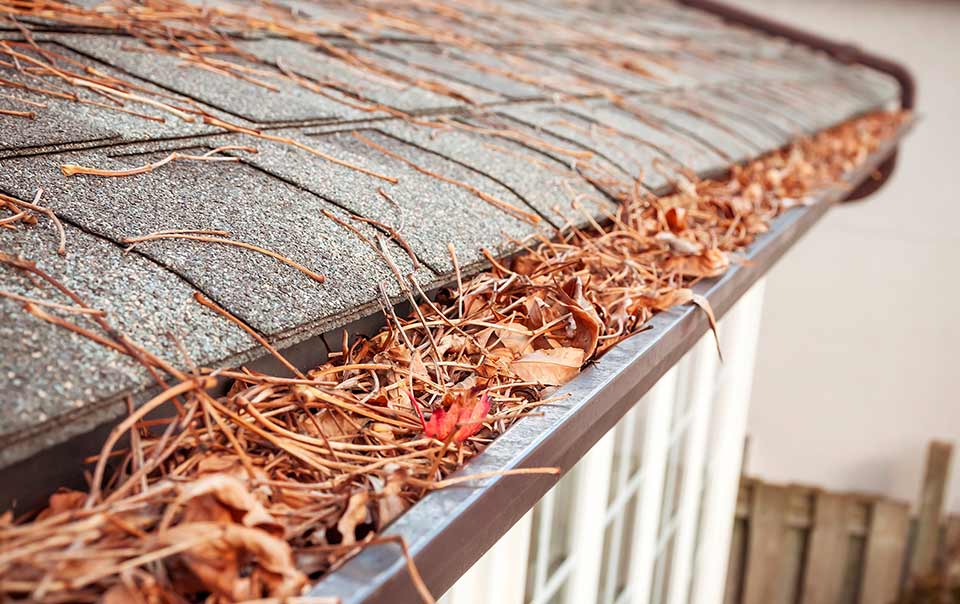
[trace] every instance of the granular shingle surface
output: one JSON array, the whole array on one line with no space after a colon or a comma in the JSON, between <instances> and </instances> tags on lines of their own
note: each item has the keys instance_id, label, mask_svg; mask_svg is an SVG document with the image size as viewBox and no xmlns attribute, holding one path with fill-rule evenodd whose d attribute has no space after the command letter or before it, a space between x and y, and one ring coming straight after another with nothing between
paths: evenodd
<instances>
[{"instance_id":1,"label":"granular shingle surface","mask_svg":"<svg viewBox=\"0 0 960 604\"><path fill-rule=\"evenodd\" d=\"M681 168L708 175L781 146L797 135L808 134L897 101L898 86L888 77L669 3L641 3L616 16L541 0L454 1L437 11L420 2L280 1L262 5L220 0L205 5L172 2L197 21L133 28L117 18L138 14L136 0L123 0L107 10L82 1L71 16L19 15L31 35L7 17L9 3L0 6L0 192L29 202L42 187L41 201L66 223L66 257L57 254L57 233L42 213L37 224L0 225L0 252L28 259L58 278L134 340L178 365L234 366L260 353L249 336L196 303L192 294L203 293L281 347L303 341L376 311L382 284L393 297L401 292L376 240L403 274L413 273L425 287L451 281L450 244L468 271L482 265L484 250L503 256L529 235L550 235L555 227L604 217L641 182L649 190L665 190ZM125 396L151 387L150 377L126 356L32 316L18 300L0 296L0 468L122 415ZM126 252L122 240L168 229L223 230L231 240L259 246L326 276L322 284L269 255L231 245L178 239L145 242ZM0 264L0 291L62 303L63 296ZM177 160L154 169L145 167L175 152L196 156L226 145L252 147L258 152L226 151L240 161ZM63 175L66 164L140 174L124 176ZM390 236L394 231L410 246L414 260ZM62 315L93 330L97 326L80 316ZM0 220L16 213L0 201Z\"/></svg>"}]
</instances>

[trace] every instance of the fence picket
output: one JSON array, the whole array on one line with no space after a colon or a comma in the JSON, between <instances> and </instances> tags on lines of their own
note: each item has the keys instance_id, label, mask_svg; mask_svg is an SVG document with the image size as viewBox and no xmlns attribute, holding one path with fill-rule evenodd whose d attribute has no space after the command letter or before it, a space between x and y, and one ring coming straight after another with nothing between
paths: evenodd
<instances>
[{"instance_id":1,"label":"fence picket","mask_svg":"<svg viewBox=\"0 0 960 604\"><path fill-rule=\"evenodd\" d=\"M761 483L755 483L753 489L753 493L750 511L747 553L747 566L742 600L743 604L769 604L775 600L779 591L780 572L783 562L789 489L785 487Z\"/></svg>"},{"instance_id":2,"label":"fence picket","mask_svg":"<svg viewBox=\"0 0 960 604\"><path fill-rule=\"evenodd\" d=\"M932 440L928 449L925 474L920 496L920 506L918 512L916 537L911 557L910 568L912 576L928 575L934 570L939 542L941 517L950 461L952 453L952 444Z\"/></svg>"},{"instance_id":3,"label":"fence picket","mask_svg":"<svg viewBox=\"0 0 960 604\"><path fill-rule=\"evenodd\" d=\"M863 604L885 604L893 601L899 595L903 565L910 522L909 507L905 504L877 499L872 505L866 543L866 549L859 602Z\"/></svg>"},{"instance_id":4,"label":"fence picket","mask_svg":"<svg viewBox=\"0 0 960 604\"><path fill-rule=\"evenodd\" d=\"M815 494L813 524L810 534L800 600L800 604L836 604L840 598L843 585L845 562L847 558L849 538L848 529L848 498L842 495L820 491Z\"/></svg>"}]
</instances>

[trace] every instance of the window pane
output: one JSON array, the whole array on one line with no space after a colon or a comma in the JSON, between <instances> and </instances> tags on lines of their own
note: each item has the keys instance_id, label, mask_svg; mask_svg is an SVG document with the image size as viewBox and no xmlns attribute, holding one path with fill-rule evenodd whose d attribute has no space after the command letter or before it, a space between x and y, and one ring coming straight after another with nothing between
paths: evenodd
<instances>
[{"instance_id":1,"label":"window pane","mask_svg":"<svg viewBox=\"0 0 960 604\"><path fill-rule=\"evenodd\" d=\"M625 421L621 420L614 428L614 448L608 492L607 505L609 506L615 499L619 490L619 482L621 475L621 464L625 456L630 454L631 443L626 442L627 431L625 425Z\"/></svg>"},{"instance_id":2,"label":"window pane","mask_svg":"<svg viewBox=\"0 0 960 604\"><path fill-rule=\"evenodd\" d=\"M645 443L645 435L647 407L647 400L642 400L635 408L627 419L634 422L634 445L630 460L629 470L631 478L637 474L641 469L643 458L643 450Z\"/></svg>"},{"instance_id":3,"label":"window pane","mask_svg":"<svg viewBox=\"0 0 960 604\"><path fill-rule=\"evenodd\" d=\"M527 563L525 592L524 603L530 603L535 595L536 581L536 572L539 550L538 546L540 533L540 526L542 519L542 504L537 504L534 508L532 518L532 525L529 544Z\"/></svg>"},{"instance_id":4,"label":"window pane","mask_svg":"<svg viewBox=\"0 0 960 604\"><path fill-rule=\"evenodd\" d=\"M621 550L618 569L615 593L615 597L619 596L627 586L629 581L629 576L630 563L633 552L633 536L634 532L637 503L637 496L635 495L629 500L625 513L625 520L623 524L623 535L621 543Z\"/></svg>"},{"instance_id":5,"label":"window pane","mask_svg":"<svg viewBox=\"0 0 960 604\"><path fill-rule=\"evenodd\" d=\"M551 536L548 551L548 578L566 558L569 554L570 526L573 520L573 508L576 484L575 479L576 471L572 471L555 486L554 501L554 506L551 524Z\"/></svg>"}]
</instances>

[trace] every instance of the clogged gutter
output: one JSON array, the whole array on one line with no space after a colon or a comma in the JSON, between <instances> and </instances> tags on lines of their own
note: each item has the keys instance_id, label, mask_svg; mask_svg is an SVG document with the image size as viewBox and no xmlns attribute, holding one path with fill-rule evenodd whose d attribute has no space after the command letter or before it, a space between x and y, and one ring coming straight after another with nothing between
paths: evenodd
<instances>
[{"instance_id":1,"label":"clogged gutter","mask_svg":"<svg viewBox=\"0 0 960 604\"><path fill-rule=\"evenodd\" d=\"M0 254L0 262L31 276L41 294L56 291L64 303L57 307L19 299L26 311L134 357L166 382L167 390L136 410L113 431L93 463L87 490L54 492L47 508L15 517L11 510L0 516L0 593L4 598L51 602L206 602L284 601L364 547L376 545L378 532L428 491L452 484L445 479L519 418L550 402L551 389L576 377L583 366L643 327L655 312L694 302L710 313L709 305L689 289L698 280L722 275L772 219L826 187L834 187L905 122L903 113L876 113L855 120L734 169L728 178L711 182L682 177L674 194L658 198L639 191L603 224L588 219L585 230L569 224L553 237L522 242L524 251L507 264L490 257L491 269L467 280L457 272L457 284L430 301L412 279L403 283L415 311L403 319L386 306L387 325L372 338L353 337L325 364L291 378L260 374L247 370L181 372L120 334L105 317L29 260ZM234 380L227 396L209 394L216 375ZM197 299L230 320L238 321L206 299ZM166 420L146 415L160 408ZM23 212L26 206L10 204L10 212Z\"/></svg>"}]
</instances>

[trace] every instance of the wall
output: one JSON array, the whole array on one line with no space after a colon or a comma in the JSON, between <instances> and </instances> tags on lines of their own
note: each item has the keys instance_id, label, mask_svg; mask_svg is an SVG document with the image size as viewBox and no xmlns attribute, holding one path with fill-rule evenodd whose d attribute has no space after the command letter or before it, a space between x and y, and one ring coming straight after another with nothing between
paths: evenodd
<instances>
[{"instance_id":1,"label":"wall","mask_svg":"<svg viewBox=\"0 0 960 604\"><path fill-rule=\"evenodd\" d=\"M748 472L770 480L807 482L835 489L869 490L913 501L917 498L926 443L933 437L952 440L960 447L960 364L956 344L960 339L960 131L960 2L820 2L740 0L736 3L897 58L909 65L918 79L920 124L906 143L895 176L880 193L865 202L835 209L773 270L768 282L749 424L751 439ZM955 457L946 507L960 513L960 450Z\"/></svg>"}]
</instances>

